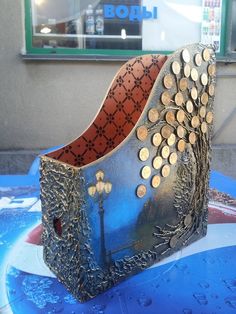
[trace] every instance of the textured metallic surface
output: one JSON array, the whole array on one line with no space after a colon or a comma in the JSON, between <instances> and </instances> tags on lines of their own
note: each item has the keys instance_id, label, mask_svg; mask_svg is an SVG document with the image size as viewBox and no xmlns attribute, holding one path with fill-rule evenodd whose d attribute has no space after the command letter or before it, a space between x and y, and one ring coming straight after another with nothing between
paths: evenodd
<instances>
[{"instance_id":1,"label":"textured metallic surface","mask_svg":"<svg viewBox=\"0 0 236 314\"><path fill-rule=\"evenodd\" d=\"M161 170L161 174L164 178L168 176L169 176L170 172L170 167L168 165L164 165Z\"/></svg>"},{"instance_id":2,"label":"textured metallic surface","mask_svg":"<svg viewBox=\"0 0 236 314\"><path fill-rule=\"evenodd\" d=\"M210 124L211 122L212 124L213 118L213 113L212 112L208 112L206 116L206 122Z\"/></svg>"},{"instance_id":3,"label":"textured metallic surface","mask_svg":"<svg viewBox=\"0 0 236 314\"><path fill-rule=\"evenodd\" d=\"M199 111L199 113L200 117L204 118L206 115L206 107L204 106L202 106Z\"/></svg>"},{"instance_id":4,"label":"textured metallic surface","mask_svg":"<svg viewBox=\"0 0 236 314\"><path fill-rule=\"evenodd\" d=\"M207 105L209 98L207 92L204 92L201 97L201 102L203 105Z\"/></svg>"},{"instance_id":5,"label":"textured metallic surface","mask_svg":"<svg viewBox=\"0 0 236 314\"><path fill-rule=\"evenodd\" d=\"M214 96L215 92L215 88L213 84L210 84L208 88L208 91L210 96Z\"/></svg>"},{"instance_id":6,"label":"textured metallic surface","mask_svg":"<svg viewBox=\"0 0 236 314\"><path fill-rule=\"evenodd\" d=\"M186 104L186 108L189 113L192 113L193 111L193 104L191 100L188 100Z\"/></svg>"},{"instance_id":7,"label":"textured metallic surface","mask_svg":"<svg viewBox=\"0 0 236 314\"><path fill-rule=\"evenodd\" d=\"M187 78L181 78L180 82L179 83L179 87L181 91L183 91L187 90L188 86L188 82Z\"/></svg>"},{"instance_id":8,"label":"textured metallic surface","mask_svg":"<svg viewBox=\"0 0 236 314\"><path fill-rule=\"evenodd\" d=\"M184 67L184 74L186 78L190 78L189 77L191 73L191 69L189 64L186 64Z\"/></svg>"},{"instance_id":9,"label":"textured metallic surface","mask_svg":"<svg viewBox=\"0 0 236 314\"><path fill-rule=\"evenodd\" d=\"M193 87L191 90L191 96L193 100L196 100L198 96L198 91L196 87Z\"/></svg>"},{"instance_id":10,"label":"textured metallic surface","mask_svg":"<svg viewBox=\"0 0 236 314\"><path fill-rule=\"evenodd\" d=\"M159 113L157 109L155 108L151 108L148 112L148 117L149 121L154 123L158 121L159 115Z\"/></svg>"},{"instance_id":11,"label":"textured metallic surface","mask_svg":"<svg viewBox=\"0 0 236 314\"><path fill-rule=\"evenodd\" d=\"M189 63L190 61L190 57L191 59L189 51L187 50L189 49L183 49L182 53L182 57L184 62Z\"/></svg>"},{"instance_id":12,"label":"textured metallic surface","mask_svg":"<svg viewBox=\"0 0 236 314\"><path fill-rule=\"evenodd\" d=\"M166 114L165 118L167 123L171 125L175 122L175 116L173 111L168 111Z\"/></svg>"},{"instance_id":13,"label":"textured metallic surface","mask_svg":"<svg viewBox=\"0 0 236 314\"><path fill-rule=\"evenodd\" d=\"M148 179L150 177L151 173L151 168L148 166L144 166L141 170L141 175L143 179Z\"/></svg>"},{"instance_id":14,"label":"textured metallic surface","mask_svg":"<svg viewBox=\"0 0 236 314\"><path fill-rule=\"evenodd\" d=\"M208 67L208 74L211 76L215 76L216 74L216 68L215 64L210 64Z\"/></svg>"},{"instance_id":15,"label":"textured metallic surface","mask_svg":"<svg viewBox=\"0 0 236 314\"><path fill-rule=\"evenodd\" d=\"M169 92L165 91L161 96L161 100L164 105L167 106L170 104L171 100L171 98Z\"/></svg>"},{"instance_id":16,"label":"textured metallic surface","mask_svg":"<svg viewBox=\"0 0 236 314\"><path fill-rule=\"evenodd\" d=\"M155 133L152 138L152 144L155 146L159 146L160 145L162 141L162 137L160 133Z\"/></svg>"},{"instance_id":17,"label":"textured metallic surface","mask_svg":"<svg viewBox=\"0 0 236 314\"><path fill-rule=\"evenodd\" d=\"M166 159L166 157L167 159L170 153L170 151L169 146L166 145L162 148L161 152L162 158Z\"/></svg>"},{"instance_id":18,"label":"textured metallic surface","mask_svg":"<svg viewBox=\"0 0 236 314\"><path fill-rule=\"evenodd\" d=\"M138 197L141 198L145 196L146 192L146 190L147 190L145 185L139 185L137 188L136 192Z\"/></svg>"},{"instance_id":19,"label":"textured metallic surface","mask_svg":"<svg viewBox=\"0 0 236 314\"><path fill-rule=\"evenodd\" d=\"M161 134L163 138L168 139L172 133L172 129L167 125L166 125L164 126L163 126L161 130Z\"/></svg>"},{"instance_id":20,"label":"textured metallic surface","mask_svg":"<svg viewBox=\"0 0 236 314\"><path fill-rule=\"evenodd\" d=\"M200 123L199 118L198 116L193 116L192 121L191 119L191 124L193 128L197 128L198 127Z\"/></svg>"},{"instance_id":21,"label":"textured metallic surface","mask_svg":"<svg viewBox=\"0 0 236 314\"><path fill-rule=\"evenodd\" d=\"M102 158L84 167L76 167L62 160L43 156L41 160L41 198L42 202L44 259L46 263L74 296L81 301L89 300L128 277L148 267L205 235L207 224L207 211L209 170L210 166L213 99L208 87L215 84L215 77L210 75L206 86L201 83L201 74L206 73L209 65L215 63L214 55L209 49L209 56L204 45L197 44L186 47L190 53L189 70L194 68L196 54L203 55L203 60L197 69L199 76L188 80L188 89L182 91L183 101L179 106L174 102L175 96L179 91L180 81L186 73L186 63L183 59L183 48L168 58L153 87L151 93L145 96L147 101L129 135L124 142ZM124 226L120 222L125 222L126 229L129 224L125 217L136 212L129 237L130 241L106 252L105 238L117 237L117 233L114 234L106 219L110 218L111 225L116 224L116 228L122 235ZM149 111L155 107L159 114L158 121L152 122L149 118ZM149 155L145 165L140 160L140 151L144 148L148 149ZM164 75L173 75L173 85L169 90L164 83ZM169 111L174 111L176 119L169 124L166 118ZM113 116L109 116L108 124L111 131L114 126ZM93 236L96 230L101 232L99 240ZM206 116L200 113L203 104L206 109ZM89 151L93 143L87 141L85 145ZM100 135L104 137L97 126L98 131L97 136L98 146ZM183 110L183 118L177 118L177 113ZM100 175L95 184L93 182L95 173ZM145 79L148 79L148 70L144 66ZM103 203L109 192L110 202ZM67 145L62 151L65 156L68 150ZM125 122L129 121L129 116L125 115ZM101 243L100 249L93 243ZM126 70L132 72L128 63ZM197 96L191 95L194 88ZM117 114L117 119L121 119L122 114ZM145 62L144 56L139 62ZM98 204L94 201L98 196ZM153 57L153 63L158 59ZM105 194L103 201L102 190ZM107 229L111 230L106 234Z\"/></svg>"},{"instance_id":22,"label":"textured metallic surface","mask_svg":"<svg viewBox=\"0 0 236 314\"><path fill-rule=\"evenodd\" d=\"M206 47L203 51L203 59L207 62L210 60L211 56L210 50L207 48Z\"/></svg>"},{"instance_id":23,"label":"textured metallic surface","mask_svg":"<svg viewBox=\"0 0 236 314\"><path fill-rule=\"evenodd\" d=\"M173 76L170 74L166 74L168 75L165 75L163 79L163 83L165 88L170 89L173 85Z\"/></svg>"},{"instance_id":24,"label":"textured metallic surface","mask_svg":"<svg viewBox=\"0 0 236 314\"><path fill-rule=\"evenodd\" d=\"M177 75L178 74L180 73L180 69L181 69L179 62L175 61L172 63L172 69L173 73Z\"/></svg>"},{"instance_id":25,"label":"textured metallic surface","mask_svg":"<svg viewBox=\"0 0 236 314\"><path fill-rule=\"evenodd\" d=\"M177 162L178 156L176 152L174 152L170 154L169 158L169 162L172 166L173 165Z\"/></svg>"},{"instance_id":26,"label":"textured metallic surface","mask_svg":"<svg viewBox=\"0 0 236 314\"><path fill-rule=\"evenodd\" d=\"M139 155L139 159L142 161L146 161L149 157L149 149L145 147L144 146L141 150L140 148Z\"/></svg>"},{"instance_id":27,"label":"textured metallic surface","mask_svg":"<svg viewBox=\"0 0 236 314\"><path fill-rule=\"evenodd\" d=\"M144 126L140 126L137 130L137 138L142 141L145 141L148 135L148 131L146 127Z\"/></svg>"},{"instance_id":28,"label":"textured metallic surface","mask_svg":"<svg viewBox=\"0 0 236 314\"><path fill-rule=\"evenodd\" d=\"M175 98L175 102L177 106L181 106L182 105L184 100L183 97L182 93L181 92L177 92L179 93L176 93L174 100Z\"/></svg>"},{"instance_id":29,"label":"textured metallic surface","mask_svg":"<svg viewBox=\"0 0 236 314\"><path fill-rule=\"evenodd\" d=\"M193 132L192 131L189 135L189 141L192 145L195 144L197 137L196 139L196 134Z\"/></svg>"},{"instance_id":30,"label":"textured metallic surface","mask_svg":"<svg viewBox=\"0 0 236 314\"><path fill-rule=\"evenodd\" d=\"M161 166L163 161L161 156L158 156L154 158L153 161L153 169L154 167L157 171Z\"/></svg>"},{"instance_id":31,"label":"textured metallic surface","mask_svg":"<svg viewBox=\"0 0 236 314\"><path fill-rule=\"evenodd\" d=\"M197 81L199 76L198 71L196 68L192 68L191 73L191 77L193 81Z\"/></svg>"},{"instance_id":32,"label":"textured metallic surface","mask_svg":"<svg viewBox=\"0 0 236 314\"><path fill-rule=\"evenodd\" d=\"M201 127L201 131L204 133L206 133L208 128L207 125L208 124L204 121L203 123L202 121Z\"/></svg>"},{"instance_id":33,"label":"textured metallic surface","mask_svg":"<svg viewBox=\"0 0 236 314\"><path fill-rule=\"evenodd\" d=\"M160 184L161 180L160 176L156 175L152 177L151 184L153 188L157 188Z\"/></svg>"},{"instance_id":34,"label":"textured metallic surface","mask_svg":"<svg viewBox=\"0 0 236 314\"><path fill-rule=\"evenodd\" d=\"M184 110L181 109L177 112L176 117L177 121L180 123L182 123L183 122L185 118L185 114Z\"/></svg>"},{"instance_id":35,"label":"textured metallic surface","mask_svg":"<svg viewBox=\"0 0 236 314\"><path fill-rule=\"evenodd\" d=\"M185 135L185 129L180 125L179 125L176 130L177 134L179 138L183 138Z\"/></svg>"},{"instance_id":36,"label":"textured metallic surface","mask_svg":"<svg viewBox=\"0 0 236 314\"><path fill-rule=\"evenodd\" d=\"M204 74L201 74L201 82L203 86L206 86L208 82L208 77L206 73L202 73Z\"/></svg>"},{"instance_id":37,"label":"textured metallic surface","mask_svg":"<svg viewBox=\"0 0 236 314\"><path fill-rule=\"evenodd\" d=\"M80 300L85 300L95 296L99 290L102 291L104 283L102 283L103 271L93 264L94 256L90 242L91 228L89 227L85 204L85 184L83 174L80 169L76 170L69 166L57 162L57 161L42 157L41 160L41 189L42 211L42 220L44 228L42 239L44 246L44 258L49 268L57 274L58 279L64 283L68 289L74 293ZM63 236L57 235L53 227L55 217L62 219L61 227L63 231ZM93 282L96 276L97 283ZM88 267L93 273L87 271ZM68 204L68 197L71 199ZM69 209L70 215L67 214Z\"/></svg>"},{"instance_id":38,"label":"textured metallic surface","mask_svg":"<svg viewBox=\"0 0 236 314\"><path fill-rule=\"evenodd\" d=\"M167 140L167 144L170 146L174 145L176 140L176 137L174 133L173 132Z\"/></svg>"},{"instance_id":39,"label":"textured metallic surface","mask_svg":"<svg viewBox=\"0 0 236 314\"><path fill-rule=\"evenodd\" d=\"M185 150L186 144L184 140L182 139L180 139L177 144L177 147L180 152L183 152Z\"/></svg>"},{"instance_id":40,"label":"textured metallic surface","mask_svg":"<svg viewBox=\"0 0 236 314\"><path fill-rule=\"evenodd\" d=\"M201 66L202 62L202 58L200 53L197 53L194 57L195 64L199 67Z\"/></svg>"}]
</instances>

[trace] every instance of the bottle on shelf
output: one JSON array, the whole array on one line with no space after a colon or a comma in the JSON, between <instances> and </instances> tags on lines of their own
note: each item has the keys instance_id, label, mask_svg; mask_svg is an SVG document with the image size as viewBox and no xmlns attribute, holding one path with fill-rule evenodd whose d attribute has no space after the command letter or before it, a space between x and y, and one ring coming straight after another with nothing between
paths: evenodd
<instances>
[{"instance_id":1,"label":"bottle on shelf","mask_svg":"<svg viewBox=\"0 0 236 314\"><path fill-rule=\"evenodd\" d=\"M98 7L95 12L95 30L97 35L103 35L104 33L104 24L103 9L100 7Z\"/></svg>"},{"instance_id":2,"label":"bottle on shelf","mask_svg":"<svg viewBox=\"0 0 236 314\"><path fill-rule=\"evenodd\" d=\"M93 8L91 4L89 4L87 9L86 11L85 22L85 26L86 34L93 35L95 34L95 25L94 12Z\"/></svg>"}]
</instances>

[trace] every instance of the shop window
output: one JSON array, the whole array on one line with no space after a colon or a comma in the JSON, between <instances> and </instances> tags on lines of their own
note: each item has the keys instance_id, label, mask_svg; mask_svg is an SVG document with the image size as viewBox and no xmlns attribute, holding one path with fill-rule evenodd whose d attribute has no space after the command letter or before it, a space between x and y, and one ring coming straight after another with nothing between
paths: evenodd
<instances>
[{"instance_id":1,"label":"shop window","mask_svg":"<svg viewBox=\"0 0 236 314\"><path fill-rule=\"evenodd\" d=\"M123 1L107 0L25 0L26 24L26 48L25 55L47 55L52 57L67 55L81 56L90 58L99 56L114 57L120 56L127 57L149 52L161 52L168 53L186 44L200 42L212 44L216 46L218 53L222 53L221 30L222 20L222 8L225 4L223 0L164 0L158 1L142 0L127 0Z\"/></svg>"},{"instance_id":2,"label":"shop window","mask_svg":"<svg viewBox=\"0 0 236 314\"><path fill-rule=\"evenodd\" d=\"M229 36L229 45L228 49L229 54L235 54L236 56L236 0L232 0L234 1L231 1L231 6L229 12L230 12L229 21L229 32L228 30Z\"/></svg>"}]
</instances>

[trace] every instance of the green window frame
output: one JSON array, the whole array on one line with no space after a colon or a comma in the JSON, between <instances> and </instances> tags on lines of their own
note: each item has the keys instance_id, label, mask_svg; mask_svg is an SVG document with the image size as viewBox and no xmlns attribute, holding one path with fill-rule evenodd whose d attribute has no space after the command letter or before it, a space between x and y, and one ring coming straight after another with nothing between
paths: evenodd
<instances>
[{"instance_id":1,"label":"green window frame","mask_svg":"<svg viewBox=\"0 0 236 314\"><path fill-rule=\"evenodd\" d=\"M133 56L152 53L169 54L173 52L169 50L130 50L108 49L90 49L68 48L59 47L55 48L41 48L33 47L33 38L32 15L31 0L24 0L25 24L25 51L22 55L24 59L36 59L53 60L57 59L68 60L99 60L126 60ZM233 17L230 14L230 9L232 6L232 2L236 0L222 0L221 23L221 30L220 32L221 36L219 52L216 54L219 61L236 61L236 54L229 53L229 45L230 37L229 39L230 26L229 19Z\"/></svg>"}]
</instances>

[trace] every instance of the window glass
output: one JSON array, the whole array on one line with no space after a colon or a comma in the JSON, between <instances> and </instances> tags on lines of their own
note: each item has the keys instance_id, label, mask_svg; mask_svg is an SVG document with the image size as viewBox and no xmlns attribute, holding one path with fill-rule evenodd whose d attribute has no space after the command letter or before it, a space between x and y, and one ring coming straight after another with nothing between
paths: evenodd
<instances>
[{"instance_id":1,"label":"window glass","mask_svg":"<svg viewBox=\"0 0 236 314\"><path fill-rule=\"evenodd\" d=\"M111 0L107 4L107 1L98 1L92 0L88 1L82 0L32 0L33 12L33 47L47 48L52 47L56 48L62 47L84 49L133 49L138 50L142 49L141 31L142 21L135 19L131 21L126 12L130 12L131 4L139 8L140 0L130 1L122 1L119 10L117 10L117 1Z\"/></svg>"},{"instance_id":2,"label":"window glass","mask_svg":"<svg viewBox=\"0 0 236 314\"><path fill-rule=\"evenodd\" d=\"M216 51L220 51L220 44L221 26L222 4L222 0L205 0L203 1L202 12L201 37L201 42L206 44L210 43L216 46Z\"/></svg>"},{"instance_id":3,"label":"window glass","mask_svg":"<svg viewBox=\"0 0 236 314\"><path fill-rule=\"evenodd\" d=\"M75 48L76 51L93 49L102 50L133 50L156 51L172 51L181 46L195 42L214 43L219 51L220 46L221 12L222 0L162 0L158 1L150 0L133 0L127 1L103 0L99 1L95 0L31 0L32 36L32 48L49 48L53 49L60 48Z\"/></svg>"},{"instance_id":4,"label":"window glass","mask_svg":"<svg viewBox=\"0 0 236 314\"><path fill-rule=\"evenodd\" d=\"M230 43L231 41L230 50L232 52L236 52L236 1L234 1L236 0L232 1L232 7L231 20L232 18L231 23L232 27L231 30L232 34L231 32L231 39Z\"/></svg>"}]
</instances>

